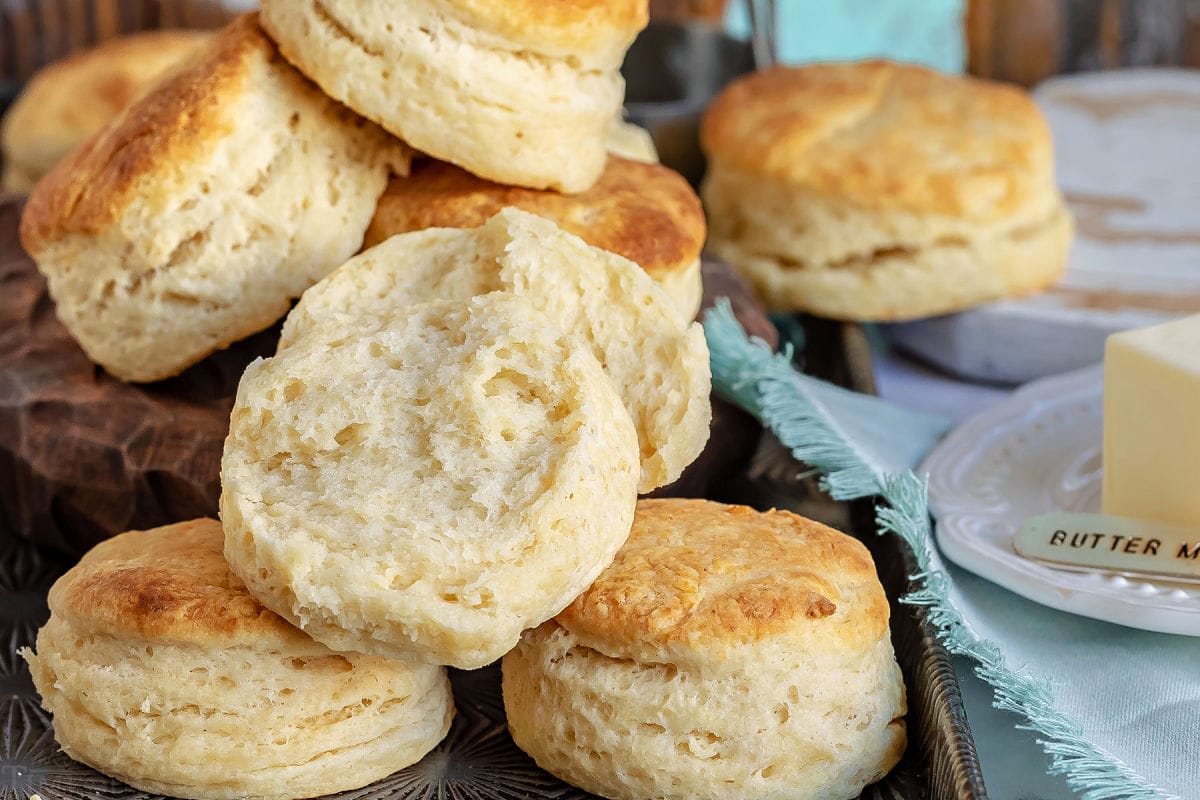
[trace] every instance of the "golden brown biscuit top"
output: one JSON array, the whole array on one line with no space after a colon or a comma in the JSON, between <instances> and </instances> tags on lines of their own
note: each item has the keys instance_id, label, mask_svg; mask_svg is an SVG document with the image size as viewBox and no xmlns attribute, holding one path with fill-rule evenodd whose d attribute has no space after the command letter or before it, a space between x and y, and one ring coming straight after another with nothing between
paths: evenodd
<instances>
[{"instance_id":1,"label":"golden brown biscuit top","mask_svg":"<svg viewBox=\"0 0 1200 800\"><path fill-rule=\"evenodd\" d=\"M139 179L154 172L154 196L166 195L178 179L179 166L200 156L208 143L225 135L231 128L230 109L250 75L254 62L283 61L258 25L256 13L239 17L221 32L194 59L121 114L61 162L39 183L29 200L22 217L21 240L27 251L36 256L46 243L68 233L95 234L119 216L131 198L139 194Z\"/></svg>"},{"instance_id":2,"label":"golden brown biscuit top","mask_svg":"<svg viewBox=\"0 0 1200 800\"><path fill-rule=\"evenodd\" d=\"M482 225L504 207L512 206L548 219L593 246L621 255L638 264L654 277L686 269L699 257L707 233L700 200L681 176L666 167L610 156L600 179L590 190L574 195L496 184L445 162L430 160L414 162L410 176L391 180L365 236L365 246L372 246L394 235L433 227L472 228Z\"/></svg>"},{"instance_id":3,"label":"golden brown biscuit top","mask_svg":"<svg viewBox=\"0 0 1200 800\"><path fill-rule=\"evenodd\" d=\"M218 520L199 519L144 531L127 532L99 544L53 585L48 599L52 612L86 631L109 636L164 642L218 645L272 641L319 648L307 636L264 607L247 592L243 583L230 571L223 555L224 536Z\"/></svg>"},{"instance_id":4,"label":"golden brown biscuit top","mask_svg":"<svg viewBox=\"0 0 1200 800\"><path fill-rule=\"evenodd\" d=\"M875 61L773 68L733 83L716 99L704 118L701 135L703 148L714 162L865 207L947 215L986 221L1007 217L1029 202L1040 203L1053 188L1053 153L1049 126L1029 96L1018 88L977 79L949 76L925 68Z\"/></svg>"},{"instance_id":5,"label":"golden brown biscuit top","mask_svg":"<svg viewBox=\"0 0 1200 800\"><path fill-rule=\"evenodd\" d=\"M573 54L601 53L618 58L649 21L649 0L435 0L448 12L458 15L469 25L489 31L526 47L535 52L566 56Z\"/></svg>"},{"instance_id":6,"label":"golden brown biscuit top","mask_svg":"<svg viewBox=\"0 0 1200 800\"><path fill-rule=\"evenodd\" d=\"M161 30L140 33L108 41L48 66L33 77L7 115L0 135L7 155L25 166L45 172L83 139L90 136L148 90L172 68L184 61L211 40L213 33L204 31Z\"/></svg>"},{"instance_id":7,"label":"golden brown biscuit top","mask_svg":"<svg viewBox=\"0 0 1200 800\"><path fill-rule=\"evenodd\" d=\"M730 506L702 500L658 499L640 501L630 537L615 559L590 588L555 619L588 646L613 657L681 664L722 664L733 651L790 642L807 650L863 652L888 634L889 607L868 551L858 541L823 525L785 511L758 512L745 506Z\"/></svg>"}]
</instances>

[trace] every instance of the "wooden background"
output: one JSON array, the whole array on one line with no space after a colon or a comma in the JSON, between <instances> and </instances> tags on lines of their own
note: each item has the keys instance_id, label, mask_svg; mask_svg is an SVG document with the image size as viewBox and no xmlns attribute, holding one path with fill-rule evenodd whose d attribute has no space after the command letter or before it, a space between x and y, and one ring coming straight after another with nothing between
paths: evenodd
<instances>
[{"instance_id":1,"label":"wooden background","mask_svg":"<svg viewBox=\"0 0 1200 800\"><path fill-rule=\"evenodd\" d=\"M964 31L968 46L968 70L974 74L1030 85L1057 73L1147 65L1186 65L1200 67L1200 0L965 0ZM40 66L91 44L126 32L163 27L218 27L232 14L217 0L5 0L0 7L0 80L12 86L21 82ZM665 19L696 18L715 24L728 0L650 0L654 16ZM781 0L791 13L801 13L790 4L833 0Z\"/></svg>"},{"instance_id":2,"label":"wooden background","mask_svg":"<svg viewBox=\"0 0 1200 800\"><path fill-rule=\"evenodd\" d=\"M977 75L1011 81L1029 86L1055 74L1133 66L1170 65L1200 67L1200 0L968 0L964 27L968 44L968 71Z\"/></svg>"},{"instance_id":3,"label":"wooden background","mask_svg":"<svg viewBox=\"0 0 1200 800\"><path fill-rule=\"evenodd\" d=\"M220 3L209 0L3 0L0 16L0 80L11 84L22 82L39 67L92 44L124 33L157 28L217 28L232 15Z\"/></svg>"}]
</instances>

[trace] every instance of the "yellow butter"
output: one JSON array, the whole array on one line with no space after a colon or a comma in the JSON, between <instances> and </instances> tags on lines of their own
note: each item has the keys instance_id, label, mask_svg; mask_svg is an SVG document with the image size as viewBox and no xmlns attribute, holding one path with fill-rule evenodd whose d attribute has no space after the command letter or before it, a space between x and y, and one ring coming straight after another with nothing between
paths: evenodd
<instances>
[{"instance_id":1,"label":"yellow butter","mask_svg":"<svg viewBox=\"0 0 1200 800\"><path fill-rule=\"evenodd\" d=\"M1114 334L1106 342L1104 374L1103 513L1191 527L1200 526L1200 314L1155 326Z\"/></svg>"}]
</instances>

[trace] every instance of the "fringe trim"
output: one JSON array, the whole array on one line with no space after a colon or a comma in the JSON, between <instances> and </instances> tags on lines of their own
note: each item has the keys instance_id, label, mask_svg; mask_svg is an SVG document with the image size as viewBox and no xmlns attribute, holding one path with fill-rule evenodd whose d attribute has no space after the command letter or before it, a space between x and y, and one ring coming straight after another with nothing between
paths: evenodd
<instances>
[{"instance_id":1,"label":"fringe trim","mask_svg":"<svg viewBox=\"0 0 1200 800\"><path fill-rule=\"evenodd\" d=\"M862 442L856 442L837 419L837 412L821 401L823 382L797 373L792 367L790 350L775 355L762 340L748 338L733 314L728 301L723 300L705 315L704 324L712 361L713 388L722 396L761 420L798 459L823 473L822 483L835 499L846 500L878 496L884 501L877 510L878 533L897 535L912 549L919 571L909 577L915 588L903 602L924 607L948 652L972 659L975 673L994 689L994 706L1025 718L1016 728L1032 731L1051 760L1050 773L1064 776L1068 785L1085 800L1180 800L1147 782L1116 757L1084 741L1081 725L1057 709L1050 683L1008 665L998 645L974 636L950 598L951 578L932 566L932 543L926 482L911 471L889 472ZM880 409L888 405L877 399Z\"/></svg>"}]
</instances>

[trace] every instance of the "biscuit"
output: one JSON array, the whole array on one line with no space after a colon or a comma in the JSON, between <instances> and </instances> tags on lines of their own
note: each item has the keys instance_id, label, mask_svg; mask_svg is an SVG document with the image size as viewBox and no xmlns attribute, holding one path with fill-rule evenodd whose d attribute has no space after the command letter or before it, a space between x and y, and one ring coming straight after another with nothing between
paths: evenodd
<instances>
[{"instance_id":1,"label":"biscuit","mask_svg":"<svg viewBox=\"0 0 1200 800\"><path fill-rule=\"evenodd\" d=\"M700 137L710 165L702 189L711 229L710 247L748 277L772 307L846 319L899 320L957 311L979 303L1039 290L1053 283L1064 269L1073 226L1054 181L1053 149L1049 127L1031 99L1018 88L883 62L774 68L734 83L719 96L705 116Z\"/></svg>"},{"instance_id":2,"label":"biscuit","mask_svg":"<svg viewBox=\"0 0 1200 800\"><path fill-rule=\"evenodd\" d=\"M358 329L331 319L270 359L252 364L241 381L223 458L221 509L229 564L263 603L330 647L471 668L487 665L511 648L524 630L558 614L608 564L629 533L636 497L638 454L635 430L611 382L585 344L565 334L525 298L500 293L469 299L413 306L373 331ZM432 230L417 236L463 233Z\"/></svg>"},{"instance_id":3,"label":"biscuit","mask_svg":"<svg viewBox=\"0 0 1200 800\"><path fill-rule=\"evenodd\" d=\"M503 661L503 698L513 739L543 768L584 790L615 800L728 798L734 786L737 798L802 798L849 800L896 765L905 747L905 694L888 630L889 606L868 553L860 543L827 527L784 511L761 512L699 500L642 500L628 542L594 584L555 619L527 633Z\"/></svg>"},{"instance_id":4,"label":"biscuit","mask_svg":"<svg viewBox=\"0 0 1200 800\"><path fill-rule=\"evenodd\" d=\"M434 227L474 228L484 223L504 207L513 206L548 219L593 246L615 253L637 263L670 295L687 320L695 319L701 300L700 254L707 231L700 201L682 176L665 167L610 155L604 172L594 187L575 195L506 186L482 179L442 161L417 161L408 177L394 179L382 197L365 238L365 246L373 246L394 235Z\"/></svg>"},{"instance_id":5,"label":"biscuit","mask_svg":"<svg viewBox=\"0 0 1200 800\"><path fill-rule=\"evenodd\" d=\"M47 278L58 315L89 357L122 380L153 381L174 375L213 352L266 327L284 315L295 297L357 251L391 167L406 171L408 150L381 130L328 99L279 57L250 14L220 32L211 46L60 163L32 193L20 224L23 244Z\"/></svg>"},{"instance_id":6,"label":"biscuit","mask_svg":"<svg viewBox=\"0 0 1200 800\"><path fill-rule=\"evenodd\" d=\"M197 31L163 30L144 32L109 41L50 65L34 75L0 122L0 150L3 154L4 173L0 186L11 191L26 193L66 155L101 129L111 119L146 92L210 40L212 33Z\"/></svg>"},{"instance_id":7,"label":"biscuit","mask_svg":"<svg viewBox=\"0 0 1200 800\"><path fill-rule=\"evenodd\" d=\"M266 0L261 3L264 25L286 57L332 96L411 144L415 149L501 183L574 192L588 188L603 170L607 136L623 102L624 82L619 72L625 51L648 20L648 0L574 0L549 4L541 0L385 0Z\"/></svg>"},{"instance_id":8,"label":"biscuit","mask_svg":"<svg viewBox=\"0 0 1200 800\"><path fill-rule=\"evenodd\" d=\"M223 533L217 520L201 519L150 530L125 533L98 545L54 585L48 598L52 616L37 636L37 653L24 652L44 706L52 714L55 738L69 756L148 793L190 798L306 798L360 787L417 761L447 734L453 710L449 683L444 669L351 653L333 653L255 602L222 559Z\"/></svg>"},{"instance_id":9,"label":"biscuit","mask_svg":"<svg viewBox=\"0 0 1200 800\"><path fill-rule=\"evenodd\" d=\"M672 305L670 298L631 261L591 246L547 220L514 208L503 208L490 220L472 231L434 228L392 238L356 257L306 293L285 323L280 343L281 350L310 331L334 323L366 330L388 324L388 320L406 314L408 305L434 299L460 299L502 290L522 295L555 320L561 329L583 337L614 382L637 430L641 460L640 492L644 493L674 480L697 457L707 440L711 416L708 350L701 325L687 323Z\"/></svg>"}]
</instances>

